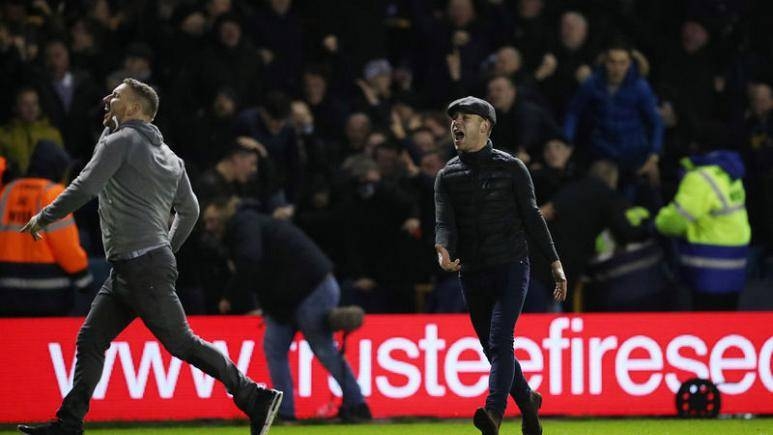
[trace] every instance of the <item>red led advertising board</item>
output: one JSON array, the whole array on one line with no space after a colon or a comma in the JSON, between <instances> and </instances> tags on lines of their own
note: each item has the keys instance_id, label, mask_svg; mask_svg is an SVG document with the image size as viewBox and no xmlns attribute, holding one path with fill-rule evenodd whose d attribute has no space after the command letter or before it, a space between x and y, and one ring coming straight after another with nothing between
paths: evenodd
<instances>
[{"instance_id":1,"label":"red led advertising board","mask_svg":"<svg viewBox=\"0 0 773 435\"><path fill-rule=\"evenodd\" d=\"M522 315L516 328L515 353L530 384L544 395L543 415L598 416L675 415L674 394L682 382L692 377L711 378L722 393L722 413L773 414L773 313ZM364 326L347 340L347 355L375 417L413 416L468 417L483 403L488 385L488 366L466 315L368 315ZM165 352L140 321L136 321L114 340L106 355L103 376L95 391L87 421L228 419L243 418L220 383ZM52 319L0 319L0 423L50 420L72 383L76 336L82 318ZM254 380L270 384L262 348L263 327L259 317L190 317L191 326L199 336L214 343ZM301 336L297 336L289 355L295 386L295 402L299 419L332 413L340 402L338 386L326 374ZM515 414L517 408L510 402L507 412Z\"/></svg>"}]
</instances>

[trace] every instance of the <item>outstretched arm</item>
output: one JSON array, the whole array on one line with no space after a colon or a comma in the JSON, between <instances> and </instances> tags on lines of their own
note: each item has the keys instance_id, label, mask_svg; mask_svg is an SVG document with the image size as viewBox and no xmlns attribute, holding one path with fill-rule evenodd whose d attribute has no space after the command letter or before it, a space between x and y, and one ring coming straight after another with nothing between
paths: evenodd
<instances>
[{"instance_id":1,"label":"outstretched arm","mask_svg":"<svg viewBox=\"0 0 773 435\"><path fill-rule=\"evenodd\" d=\"M64 217L78 209L94 197L98 195L108 181L120 167L124 160L127 149L130 145L128 140L113 136L105 138L105 133L102 134L103 140L98 143L91 159L78 176L53 202L32 218L20 231L30 233L36 240L40 238L38 232L51 223Z\"/></svg>"}]
</instances>

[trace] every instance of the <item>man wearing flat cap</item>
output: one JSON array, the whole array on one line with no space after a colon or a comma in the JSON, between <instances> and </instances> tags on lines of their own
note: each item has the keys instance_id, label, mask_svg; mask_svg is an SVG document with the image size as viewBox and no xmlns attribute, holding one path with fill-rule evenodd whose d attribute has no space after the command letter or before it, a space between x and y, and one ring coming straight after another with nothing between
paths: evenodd
<instances>
[{"instance_id":1,"label":"man wearing flat cap","mask_svg":"<svg viewBox=\"0 0 773 435\"><path fill-rule=\"evenodd\" d=\"M450 160L438 174L435 183L436 223L436 249L440 266L447 271L458 271L473 326L491 365L488 396L484 407L477 408L473 422L483 435L498 435L508 396L512 396L522 413L522 431L524 435L543 434L537 414L542 402L542 396L530 388L513 353L513 337L515 324L521 311L528 287L529 273L529 256L527 237L532 239L538 252L549 259L555 284L553 295L556 301L564 301L567 290L565 276L546 224L536 204L533 185L528 171L522 161L506 153L494 149L489 136L496 121L495 109L486 101L470 96L451 102L448 108L452 137L458 156Z\"/></svg>"}]
</instances>

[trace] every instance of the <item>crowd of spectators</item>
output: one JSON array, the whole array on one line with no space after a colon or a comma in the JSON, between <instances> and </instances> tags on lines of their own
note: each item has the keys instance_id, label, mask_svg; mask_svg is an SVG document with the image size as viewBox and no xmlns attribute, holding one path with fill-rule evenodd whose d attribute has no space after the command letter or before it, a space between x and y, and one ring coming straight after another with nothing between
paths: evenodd
<instances>
[{"instance_id":1,"label":"crowd of spectators","mask_svg":"<svg viewBox=\"0 0 773 435\"><path fill-rule=\"evenodd\" d=\"M553 231L572 286L579 287L589 259L600 253L598 234L609 228L621 245L655 238L640 225L615 221L626 205L641 205L653 215L674 196L680 178L679 158L717 148L740 152L746 166L747 207L752 228L751 273L756 279L773 273L773 35L769 30L773 4L764 0L366 0L205 0L83 0L6 0L0 9L0 153L9 161L5 179L23 175L38 140L59 143L74 158L73 175L88 161L101 128L102 97L128 76L154 85L162 100L156 121L170 147L185 161L201 206L235 194L274 219L289 219L305 231L333 261L343 289L343 302L357 303L372 312L463 311L455 277L438 270L434 253L433 177L454 154L444 109L449 101L469 94L484 97L496 108L498 121L492 135L494 146L520 157L532 171L538 201ZM217 313L223 289L233 271L223 247L201 223L178 256L180 296L190 313ZM646 295L652 309L689 308L689 302L662 295L680 287L666 250L659 268L665 281ZM102 257L95 204L76 214L83 244L91 257ZM558 308L542 297L544 281L535 271L528 309L533 311L584 308L577 298Z\"/></svg>"}]
</instances>

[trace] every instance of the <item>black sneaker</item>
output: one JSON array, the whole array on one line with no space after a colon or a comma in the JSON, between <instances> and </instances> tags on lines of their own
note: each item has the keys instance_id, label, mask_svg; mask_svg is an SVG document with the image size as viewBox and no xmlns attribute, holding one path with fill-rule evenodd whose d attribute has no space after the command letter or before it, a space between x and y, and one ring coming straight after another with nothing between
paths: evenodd
<instances>
[{"instance_id":1,"label":"black sneaker","mask_svg":"<svg viewBox=\"0 0 773 435\"><path fill-rule=\"evenodd\" d=\"M476 428L480 430L482 435L498 435L502 419L502 417L495 411L481 407L476 410L473 418L473 422Z\"/></svg>"},{"instance_id":2,"label":"black sneaker","mask_svg":"<svg viewBox=\"0 0 773 435\"><path fill-rule=\"evenodd\" d=\"M270 428L278 412L283 396L283 392L272 389L267 389L256 386L255 387L251 404L248 409L247 413L250 419L251 429L251 435L264 435L268 434Z\"/></svg>"},{"instance_id":3,"label":"black sneaker","mask_svg":"<svg viewBox=\"0 0 773 435\"><path fill-rule=\"evenodd\" d=\"M542 427L540 423L538 413L542 403L542 397L538 392L532 391L528 402L524 404L520 404L519 406L522 413L522 435L542 435Z\"/></svg>"},{"instance_id":4,"label":"black sneaker","mask_svg":"<svg viewBox=\"0 0 773 435\"><path fill-rule=\"evenodd\" d=\"M373 419L371 411L366 403L361 403L361 404L350 406L340 406L338 414L339 418L344 422L349 423L359 423L371 421Z\"/></svg>"},{"instance_id":5,"label":"black sneaker","mask_svg":"<svg viewBox=\"0 0 773 435\"><path fill-rule=\"evenodd\" d=\"M38 425L31 425L21 424L16 427L22 433L38 435L83 435L83 430L64 429L59 421L54 421L49 423Z\"/></svg>"}]
</instances>

